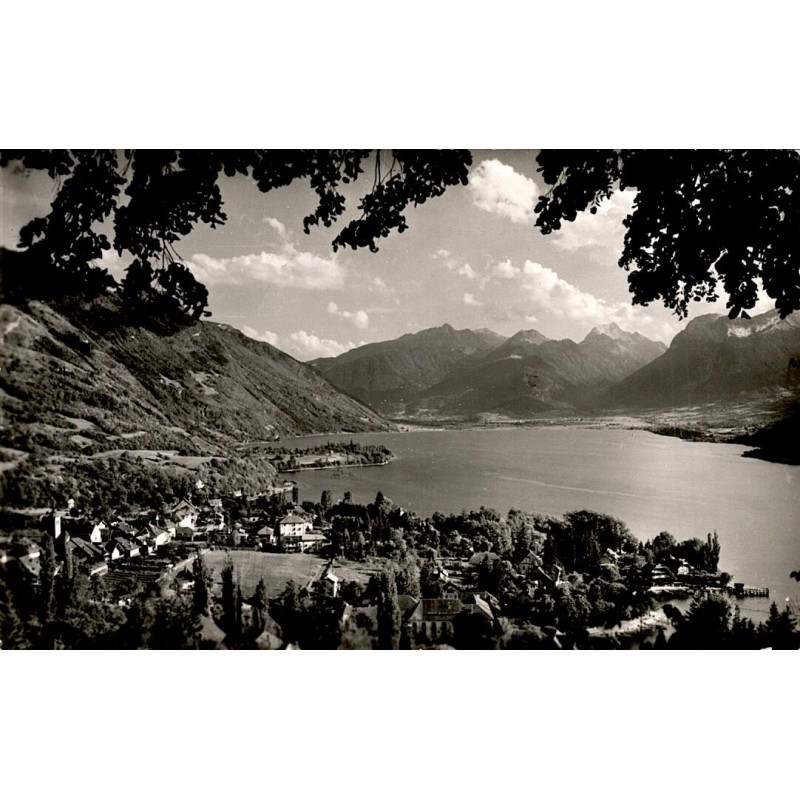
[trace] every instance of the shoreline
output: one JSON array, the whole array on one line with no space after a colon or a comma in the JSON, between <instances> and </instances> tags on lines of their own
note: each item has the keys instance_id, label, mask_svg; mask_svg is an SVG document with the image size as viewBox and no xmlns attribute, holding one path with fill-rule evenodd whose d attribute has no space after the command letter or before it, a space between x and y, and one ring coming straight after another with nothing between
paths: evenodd
<instances>
[{"instance_id":1,"label":"shoreline","mask_svg":"<svg viewBox=\"0 0 800 800\"><path fill-rule=\"evenodd\" d=\"M275 470L280 474L294 474L302 472L329 470L357 468L372 467L380 467L388 465L398 458L395 454L384 462L377 463L361 464L339 464L323 466L305 467L294 469Z\"/></svg>"}]
</instances>

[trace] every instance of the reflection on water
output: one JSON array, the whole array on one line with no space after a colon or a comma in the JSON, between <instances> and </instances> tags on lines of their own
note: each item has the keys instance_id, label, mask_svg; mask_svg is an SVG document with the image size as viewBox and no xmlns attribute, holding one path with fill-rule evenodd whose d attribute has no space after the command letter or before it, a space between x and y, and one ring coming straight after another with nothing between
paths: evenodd
<instances>
[{"instance_id":1,"label":"reflection on water","mask_svg":"<svg viewBox=\"0 0 800 800\"><path fill-rule=\"evenodd\" d=\"M282 446L307 446L310 442L354 440L387 445L399 458L388 466L347 470L337 475L328 470L291 476L300 480L302 498L318 500L323 489L331 489L335 497L350 489L356 502L371 502L379 489L398 504L426 515L488 506L504 512L514 507L553 515L584 508L617 516L642 540L668 529L678 540L717 531L723 548L719 567L749 585L770 587L770 601L748 598L742 602L756 613L775 599L781 607L786 597L800 595L800 587L788 574L800 566L800 507L798 496L800 467L774 464L741 457L744 446L698 443L636 431L551 427L543 428L413 432L389 434L361 434L284 440Z\"/></svg>"}]
</instances>

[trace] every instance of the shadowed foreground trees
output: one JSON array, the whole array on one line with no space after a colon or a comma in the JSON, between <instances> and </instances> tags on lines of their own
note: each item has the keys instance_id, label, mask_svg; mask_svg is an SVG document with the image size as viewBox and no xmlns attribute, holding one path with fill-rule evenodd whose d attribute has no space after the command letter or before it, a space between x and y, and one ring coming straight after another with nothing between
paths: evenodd
<instances>
[{"instance_id":1,"label":"shadowed foreground trees","mask_svg":"<svg viewBox=\"0 0 800 800\"><path fill-rule=\"evenodd\" d=\"M600 202L619 188L635 190L633 210L623 223L627 229L619 265L630 272L628 280L634 303L645 305L658 299L683 318L692 300L716 299L722 290L727 294L731 318L755 306L759 280L783 317L800 307L800 154L792 150L542 150L537 159L543 180L551 189L538 200L536 224L545 234L557 229L586 209L595 214Z\"/></svg>"},{"instance_id":2,"label":"shadowed foreground trees","mask_svg":"<svg viewBox=\"0 0 800 800\"><path fill-rule=\"evenodd\" d=\"M664 607L676 629L665 645L670 649L787 649L796 650L800 645L800 631L795 630L788 608L780 612L776 604L771 603L768 620L756 626L752 620L741 616L726 597L716 594L712 594L695 599L685 614L670 605Z\"/></svg>"},{"instance_id":3,"label":"shadowed foreground trees","mask_svg":"<svg viewBox=\"0 0 800 800\"><path fill-rule=\"evenodd\" d=\"M133 258L121 287L128 308L149 315L172 310L197 318L207 313L208 291L194 278L175 248L198 223L215 227L226 222L219 182L223 176L248 178L263 192L306 180L317 196L318 207L303 219L304 229L338 223L346 211L341 187L364 176L368 187L357 206L360 215L347 221L331 241L334 250L341 247L378 249L379 239L407 229L405 210L469 182L470 150L104 150L8 150L0 152L0 167L46 171L59 185L49 215L32 220L21 229L20 246L36 256L16 276L28 293L58 297L64 292L94 297L116 283L105 270L92 264L112 248ZM628 279L634 305L659 301L684 318L692 301L717 299L724 291L732 318L754 307L760 283L783 317L800 307L800 155L792 150L541 150L536 158L543 192L536 206L536 226L546 235L585 211L596 213L600 203L619 189L635 192L619 265L630 272ZM113 221L113 241L96 227L105 220Z\"/></svg>"}]
</instances>

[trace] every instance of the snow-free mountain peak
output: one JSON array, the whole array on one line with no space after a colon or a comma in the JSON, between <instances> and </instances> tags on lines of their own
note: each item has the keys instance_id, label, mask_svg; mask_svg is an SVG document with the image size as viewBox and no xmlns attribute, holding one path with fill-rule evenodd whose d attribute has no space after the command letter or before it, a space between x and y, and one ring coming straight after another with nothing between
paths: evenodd
<instances>
[{"instance_id":1,"label":"snow-free mountain peak","mask_svg":"<svg viewBox=\"0 0 800 800\"><path fill-rule=\"evenodd\" d=\"M603 335L616 340L624 339L634 335L629 332L622 329L616 323L612 322L607 324L595 326L587 335L585 338L587 339L591 337Z\"/></svg>"}]
</instances>

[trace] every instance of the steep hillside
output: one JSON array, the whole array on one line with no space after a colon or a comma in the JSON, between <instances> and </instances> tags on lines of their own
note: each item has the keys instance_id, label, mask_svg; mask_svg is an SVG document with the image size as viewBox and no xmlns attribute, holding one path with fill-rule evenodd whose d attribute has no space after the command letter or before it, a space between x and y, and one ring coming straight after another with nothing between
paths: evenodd
<instances>
[{"instance_id":1,"label":"steep hillside","mask_svg":"<svg viewBox=\"0 0 800 800\"><path fill-rule=\"evenodd\" d=\"M365 345L347 352L333 359L319 359L311 363L335 386L380 410L388 404L404 401L441 380L459 363L470 356L488 351L503 342L505 338L488 330L456 330L448 324L402 336L394 340Z\"/></svg>"},{"instance_id":2,"label":"steep hillside","mask_svg":"<svg viewBox=\"0 0 800 800\"><path fill-rule=\"evenodd\" d=\"M731 320L721 315L705 315L692 320L683 331L676 336L665 353L609 390L602 399L603 407L640 409L690 406L743 399L749 395L785 389L795 390L800 382L800 315L794 314L783 320L773 311L748 320L743 319Z\"/></svg>"},{"instance_id":3,"label":"steep hillside","mask_svg":"<svg viewBox=\"0 0 800 800\"><path fill-rule=\"evenodd\" d=\"M455 416L490 413L521 417L549 410L571 411L589 406L595 395L664 352L666 346L635 333L628 333L614 325L593 329L581 343L570 340L549 340L534 331L520 332L470 365L467 370L454 369L446 379L422 393L422 399L415 409L417 414L424 410L444 416Z\"/></svg>"},{"instance_id":4,"label":"steep hillside","mask_svg":"<svg viewBox=\"0 0 800 800\"><path fill-rule=\"evenodd\" d=\"M24 442L26 435L51 440L55 449L71 448L84 451L122 447L126 441L140 446L203 450L247 440L324 431L385 429L386 423L365 407L335 390L315 371L268 344L253 341L231 327L208 322L198 322L185 326L123 324L115 298L108 298L65 314L39 302L28 303L26 310L7 305L0 306L0 331L4 331L1 355L0 392L5 440Z\"/></svg>"}]
</instances>

